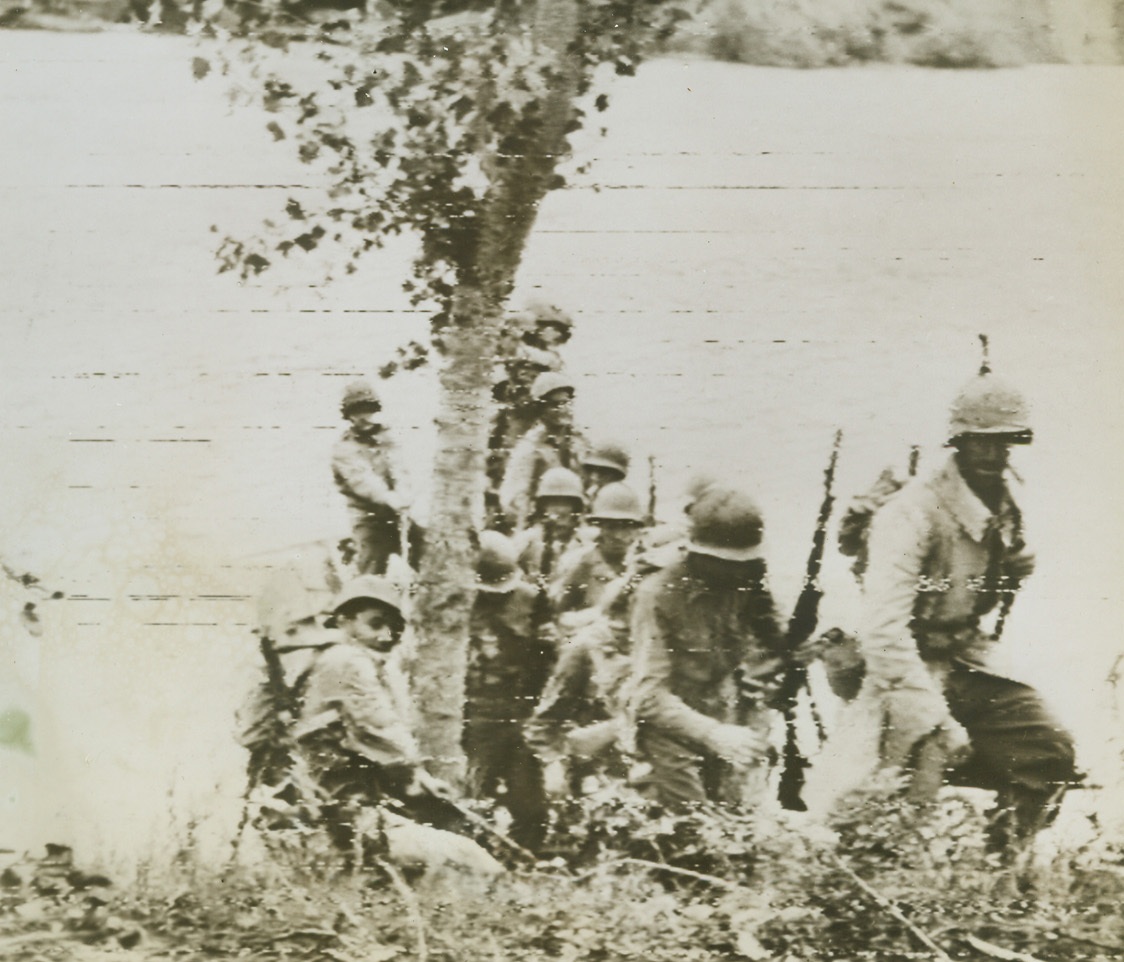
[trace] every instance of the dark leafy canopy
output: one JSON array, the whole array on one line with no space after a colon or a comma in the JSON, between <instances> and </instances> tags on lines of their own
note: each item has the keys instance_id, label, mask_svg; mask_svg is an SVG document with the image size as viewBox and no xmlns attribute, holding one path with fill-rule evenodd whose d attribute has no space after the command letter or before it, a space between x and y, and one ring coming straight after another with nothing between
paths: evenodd
<instances>
[{"instance_id":1,"label":"dark leafy canopy","mask_svg":"<svg viewBox=\"0 0 1124 962\"><path fill-rule=\"evenodd\" d=\"M209 30L244 42L239 56L228 56L225 68L252 62L273 138L292 140L302 161L321 169L326 178L325 203L291 197L269 241L248 242L227 238L219 252L224 270L239 270L244 278L261 273L279 256L317 249L330 242L343 246L343 271L353 273L360 257L390 236L408 233L421 241L412 279L405 285L415 304L435 305L434 334L450 323L452 294L460 283L487 290L494 249L482 258L481 227L487 207L502 195L513 219L530 215L544 192L565 185L555 168L568 149L564 136L582 127L586 106L604 111L608 99L590 90L608 71L630 76L644 55L667 38L689 11L667 0L574 0L564 38L550 21L552 4L520 0L495 4L409 1L379 5L377 13L354 20L310 24L282 6L270 12L257 5L243 6L236 23L228 9ZM566 111L562 140L544 149L544 128L557 125L559 108ZM513 224L513 242L521 245L528 225ZM526 183L525 203L520 211L519 183Z\"/></svg>"}]
</instances>

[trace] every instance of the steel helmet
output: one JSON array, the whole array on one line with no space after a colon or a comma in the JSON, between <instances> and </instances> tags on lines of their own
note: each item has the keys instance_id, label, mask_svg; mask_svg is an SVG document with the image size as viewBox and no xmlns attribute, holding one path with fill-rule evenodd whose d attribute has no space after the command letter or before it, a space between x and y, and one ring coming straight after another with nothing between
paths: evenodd
<instances>
[{"instance_id":1,"label":"steel helmet","mask_svg":"<svg viewBox=\"0 0 1124 962\"><path fill-rule=\"evenodd\" d=\"M584 495L581 479L574 472L562 467L556 467L548 470L542 475L535 493L535 500L539 501L546 498L560 498L571 499L577 502L580 509L584 504Z\"/></svg>"},{"instance_id":2,"label":"steel helmet","mask_svg":"<svg viewBox=\"0 0 1124 962\"><path fill-rule=\"evenodd\" d=\"M1011 443L1030 443L1032 439L1027 401L1020 391L1004 379L986 372L975 377L964 386L952 404L948 432L950 442L963 435L1005 435Z\"/></svg>"},{"instance_id":3,"label":"steel helmet","mask_svg":"<svg viewBox=\"0 0 1124 962\"><path fill-rule=\"evenodd\" d=\"M712 486L701 495L692 508L688 551L731 561L747 561L760 557L763 532L762 514L752 499L738 491Z\"/></svg>"},{"instance_id":4,"label":"steel helmet","mask_svg":"<svg viewBox=\"0 0 1124 962\"><path fill-rule=\"evenodd\" d=\"M528 303L526 310L534 319L535 325L539 327L554 326L563 334L567 341L572 334L573 320L571 316L557 306L544 301L533 301Z\"/></svg>"},{"instance_id":5,"label":"steel helmet","mask_svg":"<svg viewBox=\"0 0 1124 962\"><path fill-rule=\"evenodd\" d=\"M715 477L709 473L699 472L693 475L689 481L685 493L688 500L683 510L690 515L694 506L706 492L717 484Z\"/></svg>"},{"instance_id":6,"label":"steel helmet","mask_svg":"<svg viewBox=\"0 0 1124 962\"><path fill-rule=\"evenodd\" d=\"M598 467L619 472L622 480L627 474L630 463L630 456L623 446L613 442L608 442L595 447L582 461L582 467Z\"/></svg>"},{"instance_id":7,"label":"steel helmet","mask_svg":"<svg viewBox=\"0 0 1124 962\"><path fill-rule=\"evenodd\" d=\"M592 523L611 521L626 521L640 526L645 520L639 497L628 485L622 482L612 482L601 488L595 496L589 513L586 520Z\"/></svg>"},{"instance_id":8,"label":"steel helmet","mask_svg":"<svg viewBox=\"0 0 1124 962\"><path fill-rule=\"evenodd\" d=\"M368 574L359 576L344 586L334 601L332 609L334 614L338 614L342 608L354 601L361 599L372 600L392 609L401 617L402 613L402 602L400 589L391 581L384 577Z\"/></svg>"},{"instance_id":9,"label":"steel helmet","mask_svg":"<svg viewBox=\"0 0 1124 962\"><path fill-rule=\"evenodd\" d=\"M357 407L368 406L381 410L381 402L373 388L366 380L360 379L350 383L345 387L341 402L341 413L345 417Z\"/></svg>"},{"instance_id":10,"label":"steel helmet","mask_svg":"<svg viewBox=\"0 0 1124 962\"><path fill-rule=\"evenodd\" d=\"M575 387L571 379L562 373L555 371L546 371L536 377L531 387L531 396L534 401L542 401L547 395L560 390L567 390L572 397L575 391Z\"/></svg>"},{"instance_id":11,"label":"steel helmet","mask_svg":"<svg viewBox=\"0 0 1124 962\"><path fill-rule=\"evenodd\" d=\"M498 532L489 530L481 533L479 541L480 547L476 565L476 585L478 591L498 594L510 592L518 581L518 558L516 549L511 539Z\"/></svg>"}]
</instances>

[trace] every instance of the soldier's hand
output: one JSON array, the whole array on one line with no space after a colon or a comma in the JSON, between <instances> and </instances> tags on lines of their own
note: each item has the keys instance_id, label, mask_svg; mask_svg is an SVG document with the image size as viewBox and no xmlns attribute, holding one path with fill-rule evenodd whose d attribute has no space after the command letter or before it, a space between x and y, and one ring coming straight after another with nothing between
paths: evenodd
<instances>
[{"instance_id":1,"label":"soldier's hand","mask_svg":"<svg viewBox=\"0 0 1124 962\"><path fill-rule=\"evenodd\" d=\"M418 769L406 791L408 795L415 796L429 795L438 798L452 800L455 796L452 785L422 769Z\"/></svg>"},{"instance_id":2,"label":"soldier's hand","mask_svg":"<svg viewBox=\"0 0 1124 962\"><path fill-rule=\"evenodd\" d=\"M1024 548L1008 557L1006 563L1006 576L1016 582L1020 582L1028 577L1034 572L1036 565L1036 555Z\"/></svg>"},{"instance_id":3,"label":"soldier's hand","mask_svg":"<svg viewBox=\"0 0 1124 962\"><path fill-rule=\"evenodd\" d=\"M720 724L709 738L710 747L714 753L734 765L741 767L750 767L759 763L768 750L768 741L764 736L747 727L730 724Z\"/></svg>"},{"instance_id":4,"label":"soldier's hand","mask_svg":"<svg viewBox=\"0 0 1124 962\"><path fill-rule=\"evenodd\" d=\"M584 759L592 759L604 752L618 740L620 733L620 723L616 720L608 720L572 730L566 737L567 746L574 755Z\"/></svg>"},{"instance_id":5,"label":"soldier's hand","mask_svg":"<svg viewBox=\"0 0 1124 962\"><path fill-rule=\"evenodd\" d=\"M737 674L738 694L743 701L752 704L764 704L777 689L784 664L781 658L773 658L759 662L751 667L745 666Z\"/></svg>"}]
</instances>

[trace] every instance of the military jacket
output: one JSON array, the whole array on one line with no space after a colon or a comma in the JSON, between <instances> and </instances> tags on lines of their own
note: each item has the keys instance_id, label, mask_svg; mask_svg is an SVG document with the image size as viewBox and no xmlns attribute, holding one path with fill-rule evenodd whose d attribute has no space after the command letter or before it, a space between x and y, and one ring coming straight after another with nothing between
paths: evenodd
<instances>
[{"instance_id":1,"label":"military jacket","mask_svg":"<svg viewBox=\"0 0 1124 962\"><path fill-rule=\"evenodd\" d=\"M569 736L576 732L602 732L605 737L592 739L604 750L621 742L628 731L627 684L632 665L627 625L616 625L607 617L602 615L576 633L563 648L533 714L524 727L527 743L545 764L573 754Z\"/></svg>"},{"instance_id":2,"label":"military jacket","mask_svg":"<svg viewBox=\"0 0 1124 962\"><path fill-rule=\"evenodd\" d=\"M394 461L393 447L388 438L381 437L372 442L362 440L349 428L333 448L332 461L333 475L337 486L344 495L353 513L365 514L380 508L396 513L401 507L401 473Z\"/></svg>"},{"instance_id":3,"label":"military jacket","mask_svg":"<svg viewBox=\"0 0 1124 962\"><path fill-rule=\"evenodd\" d=\"M292 732L298 743L315 741L321 753L326 742L332 743L341 751L357 754L384 767L413 766L419 763L419 752L412 731L408 684L394 653L383 655L344 641L329 647L316 656L305 686L302 709Z\"/></svg>"},{"instance_id":4,"label":"military jacket","mask_svg":"<svg viewBox=\"0 0 1124 962\"><path fill-rule=\"evenodd\" d=\"M559 614L594 607L603 596L607 586L621 578L624 569L617 570L605 560L596 544L578 546L567 551L560 560L557 567L557 575L548 589L554 608Z\"/></svg>"},{"instance_id":5,"label":"military jacket","mask_svg":"<svg viewBox=\"0 0 1124 962\"><path fill-rule=\"evenodd\" d=\"M534 501L539 481L547 470L557 467L564 467L580 474L582 460L589 448L580 432L572 429L564 439L549 434L545 426L539 423L518 440L511 451L500 487L499 496L501 506L518 529L525 526L534 508Z\"/></svg>"},{"instance_id":6,"label":"military jacket","mask_svg":"<svg viewBox=\"0 0 1124 962\"><path fill-rule=\"evenodd\" d=\"M983 625L1017 586L1008 572L1013 558L1026 551L1020 513L1008 490L997 513L993 515L965 483L952 458L931 478L913 480L878 511L872 522L869 545L869 564L864 583L864 621L860 635L871 683L883 688L915 687L933 689L941 668L955 658L985 668L995 641Z\"/></svg>"},{"instance_id":7,"label":"military jacket","mask_svg":"<svg viewBox=\"0 0 1124 962\"><path fill-rule=\"evenodd\" d=\"M470 636L466 682L466 719L512 720L518 722L527 718L540 694L554 659L554 650L543 622L543 599L538 589L524 582L517 582L512 592L498 597L479 594L470 618Z\"/></svg>"},{"instance_id":8,"label":"military jacket","mask_svg":"<svg viewBox=\"0 0 1124 962\"><path fill-rule=\"evenodd\" d=\"M685 558L647 577L636 590L631 626L634 655L634 703L637 720L705 748L717 724L738 722L737 672L743 671L753 675L765 690L780 683L782 638L772 597L763 579L744 589L715 588L690 575Z\"/></svg>"}]
</instances>

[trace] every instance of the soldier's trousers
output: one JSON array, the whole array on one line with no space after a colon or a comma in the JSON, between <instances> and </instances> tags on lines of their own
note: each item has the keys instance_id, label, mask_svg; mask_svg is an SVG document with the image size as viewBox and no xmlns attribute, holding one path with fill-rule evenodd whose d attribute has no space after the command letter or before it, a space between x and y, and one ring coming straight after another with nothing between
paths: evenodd
<instances>
[{"instance_id":1,"label":"soldier's trousers","mask_svg":"<svg viewBox=\"0 0 1124 962\"><path fill-rule=\"evenodd\" d=\"M467 758L470 791L474 796L494 799L506 808L512 817L512 838L520 845L533 851L540 846L545 835L548 812L540 762L524 742L521 722L510 719L471 718L465 722L463 744Z\"/></svg>"},{"instance_id":2,"label":"soldier's trousers","mask_svg":"<svg viewBox=\"0 0 1124 962\"><path fill-rule=\"evenodd\" d=\"M402 549L400 523L398 515L388 509L382 509L353 517L353 535L356 553L355 565L359 571L365 574L385 575L390 556L394 554L400 554ZM416 570L424 548L424 532L418 525L411 523L408 530L407 561Z\"/></svg>"},{"instance_id":3,"label":"soldier's trousers","mask_svg":"<svg viewBox=\"0 0 1124 962\"><path fill-rule=\"evenodd\" d=\"M642 724L637 735L637 747L642 757L651 767L651 774L637 784L644 793L670 808L679 809L706 802L736 805L751 803L764 786L764 770L738 769L718 757L706 754L677 738Z\"/></svg>"},{"instance_id":4,"label":"soldier's trousers","mask_svg":"<svg viewBox=\"0 0 1124 962\"><path fill-rule=\"evenodd\" d=\"M955 666L946 681L945 694L953 717L968 731L972 755L949 774L950 784L988 789L998 793L993 842L998 846L1029 837L1052 820L1064 789L1076 779L1073 739L1050 714L1039 695L1027 685L964 666Z\"/></svg>"}]
</instances>

